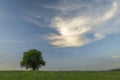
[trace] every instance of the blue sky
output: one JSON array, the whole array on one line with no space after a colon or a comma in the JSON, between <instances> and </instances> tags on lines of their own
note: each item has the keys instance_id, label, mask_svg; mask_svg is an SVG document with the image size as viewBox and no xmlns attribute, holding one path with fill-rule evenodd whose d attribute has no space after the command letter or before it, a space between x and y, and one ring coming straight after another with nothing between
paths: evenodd
<instances>
[{"instance_id":1,"label":"blue sky","mask_svg":"<svg viewBox=\"0 0 120 80\"><path fill-rule=\"evenodd\" d=\"M118 0L0 0L0 55L0 70L21 70L24 68L20 68L19 62L21 61L23 54L23 52L34 48L39 50L43 52L43 56L46 62L46 66L41 68L43 70L105 70L109 69L118 68L120 67L120 31L120 12L119 10L120 6L120 1Z\"/></svg>"}]
</instances>

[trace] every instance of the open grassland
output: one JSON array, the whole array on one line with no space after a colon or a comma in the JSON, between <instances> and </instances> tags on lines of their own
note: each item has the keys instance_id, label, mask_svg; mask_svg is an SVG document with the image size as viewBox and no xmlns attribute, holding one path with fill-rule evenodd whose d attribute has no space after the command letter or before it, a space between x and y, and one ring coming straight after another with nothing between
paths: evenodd
<instances>
[{"instance_id":1,"label":"open grassland","mask_svg":"<svg viewBox=\"0 0 120 80\"><path fill-rule=\"evenodd\" d=\"M0 71L0 80L120 80L120 73L119 71L115 71L101 72L103 71L99 72L91 72L87 71L89 72L85 71L86 72L72 71L64 72L60 71L56 72L52 72L48 71L50 72L44 71L34 71L36 72L30 71Z\"/></svg>"}]
</instances>

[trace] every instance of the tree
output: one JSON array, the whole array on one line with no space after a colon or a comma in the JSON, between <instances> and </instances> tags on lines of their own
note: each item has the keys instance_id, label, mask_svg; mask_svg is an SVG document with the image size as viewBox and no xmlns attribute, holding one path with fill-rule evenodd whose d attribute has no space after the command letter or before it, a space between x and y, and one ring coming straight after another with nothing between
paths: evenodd
<instances>
[{"instance_id":1,"label":"tree","mask_svg":"<svg viewBox=\"0 0 120 80\"><path fill-rule=\"evenodd\" d=\"M25 67L26 69L30 68L34 71L39 69L40 67L45 65L45 62L43 58L42 57L42 53L39 51L35 49L30 49L32 50L29 50L25 52L24 52L22 61L20 62L21 66L21 67Z\"/></svg>"}]
</instances>

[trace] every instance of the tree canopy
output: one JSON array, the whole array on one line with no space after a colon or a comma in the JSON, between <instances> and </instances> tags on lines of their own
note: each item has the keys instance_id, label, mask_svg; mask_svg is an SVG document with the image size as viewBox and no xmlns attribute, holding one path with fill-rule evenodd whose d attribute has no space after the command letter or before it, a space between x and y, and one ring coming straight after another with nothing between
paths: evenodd
<instances>
[{"instance_id":1,"label":"tree canopy","mask_svg":"<svg viewBox=\"0 0 120 80\"><path fill-rule=\"evenodd\" d=\"M23 58L21 62L20 61L21 67L25 67L26 69L31 68L33 70L38 70L40 67L45 65L45 62L42 56L42 52L39 51L35 49L31 49L23 53Z\"/></svg>"}]
</instances>

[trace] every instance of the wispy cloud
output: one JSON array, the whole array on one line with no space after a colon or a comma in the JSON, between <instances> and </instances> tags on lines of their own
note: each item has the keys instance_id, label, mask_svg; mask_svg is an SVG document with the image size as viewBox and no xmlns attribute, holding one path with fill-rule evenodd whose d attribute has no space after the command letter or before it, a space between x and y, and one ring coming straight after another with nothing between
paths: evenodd
<instances>
[{"instance_id":1,"label":"wispy cloud","mask_svg":"<svg viewBox=\"0 0 120 80\"><path fill-rule=\"evenodd\" d=\"M42 17L44 16L34 15L33 14L31 15L23 16L22 18L23 20L31 23L41 27L45 27L48 26L48 21L47 16Z\"/></svg>"},{"instance_id":2,"label":"wispy cloud","mask_svg":"<svg viewBox=\"0 0 120 80\"><path fill-rule=\"evenodd\" d=\"M23 43L31 43L39 41L40 40L33 40L27 41L29 40L24 41L26 40L22 41L23 40L19 41L21 40L0 40L0 44L9 44L13 43L11 44L16 43L16 44Z\"/></svg>"},{"instance_id":3,"label":"wispy cloud","mask_svg":"<svg viewBox=\"0 0 120 80\"><path fill-rule=\"evenodd\" d=\"M113 59L120 59L120 56L112 56Z\"/></svg>"},{"instance_id":4,"label":"wispy cloud","mask_svg":"<svg viewBox=\"0 0 120 80\"><path fill-rule=\"evenodd\" d=\"M104 38L108 35L113 34L111 33L116 33L120 32L116 29L117 28L113 26L111 27L106 29L106 27L104 26L100 26L103 25L105 23L106 23L114 17L117 12L118 8L118 5L116 1L114 2L112 2L111 7L110 7L105 11L101 11L105 13L102 14L91 12L96 15L96 14L100 14L96 16L82 15L78 15L62 17L62 15L58 15L58 16L54 18L51 24L51 27L57 31L59 33L57 34L52 34L48 36L47 37L48 40L50 40L50 43L55 46L60 47L76 47L85 45L93 42ZM91 33L93 33L93 38L88 37L87 35ZM69 8L70 4L69 6L67 5L68 6L67 9L63 10L67 12ZM73 11L80 8L78 8L77 6L77 8L73 8L72 7ZM58 10L63 9L65 8L58 8ZM52 8L54 7L49 7ZM115 31L112 31L113 30Z\"/></svg>"},{"instance_id":5,"label":"wispy cloud","mask_svg":"<svg viewBox=\"0 0 120 80\"><path fill-rule=\"evenodd\" d=\"M51 5L42 5L42 7L47 8L53 10L59 11L65 14L68 10L69 11L77 10L84 6L84 5L81 4L80 6L79 3L77 5L77 2L80 2L76 0L72 1L74 0L68 0L70 1L66 0L60 0L57 4Z\"/></svg>"},{"instance_id":6,"label":"wispy cloud","mask_svg":"<svg viewBox=\"0 0 120 80\"><path fill-rule=\"evenodd\" d=\"M27 16L24 16L24 20L26 21L34 24L41 27L47 27L47 26L52 28L58 33L52 33L44 37L53 45L57 47L77 47L92 43L93 42L103 39L109 35L115 33L119 33L120 31L120 27L119 29L118 25L120 21L119 19L114 20L114 19L119 12L118 10L120 2L118 1L120 0L99 0L101 1L95 0L91 1L85 0L60 0L60 1L52 5L53 4L44 4L40 6L38 6L42 9L40 13L40 11L34 11L27 13ZM113 19L115 22L110 23ZM91 35L92 33L92 37L90 37L87 35ZM48 12L50 13L47 13Z\"/></svg>"}]
</instances>

